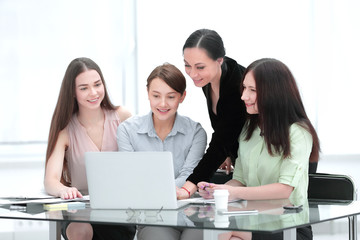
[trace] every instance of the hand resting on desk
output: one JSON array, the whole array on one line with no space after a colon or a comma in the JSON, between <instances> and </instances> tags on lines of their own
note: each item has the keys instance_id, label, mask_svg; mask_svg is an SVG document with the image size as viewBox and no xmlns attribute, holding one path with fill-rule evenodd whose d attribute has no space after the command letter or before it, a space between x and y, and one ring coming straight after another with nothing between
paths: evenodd
<instances>
[{"instance_id":1,"label":"hand resting on desk","mask_svg":"<svg viewBox=\"0 0 360 240\"><path fill-rule=\"evenodd\" d=\"M233 196L235 196L234 192L236 187L229 185L217 184L205 182L199 182L197 186L198 186L198 191L201 197L202 197L205 199L210 199L214 198L213 194L216 189L227 189L229 192L229 201L237 199Z\"/></svg>"},{"instance_id":2,"label":"hand resting on desk","mask_svg":"<svg viewBox=\"0 0 360 240\"><path fill-rule=\"evenodd\" d=\"M63 199L69 199L82 198L83 196L78 190L77 188L73 187L67 187L63 186L65 187L59 192L59 197L61 197Z\"/></svg>"}]
</instances>

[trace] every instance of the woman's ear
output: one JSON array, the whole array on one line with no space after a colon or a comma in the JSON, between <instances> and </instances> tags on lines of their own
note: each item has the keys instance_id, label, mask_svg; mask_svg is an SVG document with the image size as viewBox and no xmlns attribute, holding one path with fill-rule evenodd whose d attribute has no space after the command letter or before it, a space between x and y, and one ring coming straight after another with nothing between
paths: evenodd
<instances>
[{"instance_id":1,"label":"woman's ear","mask_svg":"<svg viewBox=\"0 0 360 240\"><path fill-rule=\"evenodd\" d=\"M184 100L186 96L186 90L185 90L182 95L180 101L181 104Z\"/></svg>"},{"instance_id":2,"label":"woman's ear","mask_svg":"<svg viewBox=\"0 0 360 240\"><path fill-rule=\"evenodd\" d=\"M218 58L217 61L221 66L223 62L223 60L225 58L222 57L220 58Z\"/></svg>"}]
</instances>

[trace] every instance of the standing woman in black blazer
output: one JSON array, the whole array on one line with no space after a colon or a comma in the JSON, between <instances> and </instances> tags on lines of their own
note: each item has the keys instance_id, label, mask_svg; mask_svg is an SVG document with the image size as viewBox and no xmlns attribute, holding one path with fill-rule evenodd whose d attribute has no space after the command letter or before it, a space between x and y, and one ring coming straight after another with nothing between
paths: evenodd
<instances>
[{"instance_id":1,"label":"standing woman in black blazer","mask_svg":"<svg viewBox=\"0 0 360 240\"><path fill-rule=\"evenodd\" d=\"M190 197L197 189L197 182L209 180L215 172L220 166L226 166L227 171L231 171L231 163L237 158L238 142L238 138L246 118L246 109L243 101L241 101L240 85L245 69L234 60L225 56L225 50L223 42L219 34L215 31L207 29L201 29L192 33L186 41L183 47L183 53L185 65L185 70L194 82L195 86L201 87L207 100L208 111L212 127L214 131L208 148L202 159L187 180L183 187L177 190L177 195L178 199L182 199Z\"/></svg>"}]
</instances>

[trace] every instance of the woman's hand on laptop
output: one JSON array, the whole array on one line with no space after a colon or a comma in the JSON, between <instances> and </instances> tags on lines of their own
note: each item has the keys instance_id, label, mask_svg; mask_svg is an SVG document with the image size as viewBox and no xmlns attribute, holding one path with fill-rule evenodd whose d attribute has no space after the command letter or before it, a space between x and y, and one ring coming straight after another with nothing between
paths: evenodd
<instances>
[{"instance_id":1,"label":"woman's hand on laptop","mask_svg":"<svg viewBox=\"0 0 360 240\"><path fill-rule=\"evenodd\" d=\"M60 191L59 196L60 197L63 199L68 199L81 198L83 197L81 193L79 192L77 188L73 187L65 187Z\"/></svg>"}]
</instances>

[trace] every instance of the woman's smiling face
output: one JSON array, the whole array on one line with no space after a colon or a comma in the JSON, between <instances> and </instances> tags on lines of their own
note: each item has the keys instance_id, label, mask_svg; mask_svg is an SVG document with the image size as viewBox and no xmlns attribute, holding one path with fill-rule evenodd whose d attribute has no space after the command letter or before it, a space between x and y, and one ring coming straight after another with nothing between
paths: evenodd
<instances>
[{"instance_id":1,"label":"woman's smiling face","mask_svg":"<svg viewBox=\"0 0 360 240\"><path fill-rule=\"evenodd\" d=\"M223 57L215 60L209 57L205 49L199 48L193 47L195 48L186 48L183 53L184 57L185 69L186 73L190 76L194 83L198 87L203 87L208 84L216 81L220 81L221 73L221 65L223 61Z\"/></svg>"},{"instance_id":2,"label":"woman's smiling face","mask_svg":"<svg viewBox=\"0 0 360 240\"><path fill-rule=\"evenodd\" d=\"M244 102L246 106L247 112L250 114L258 114L257 98L256 85L256 84L252 71L251 71L246 74L246 75L243 82L243 90L241 98Z\"/></svg>"},{"instance_id":3,"label":"woman's smiling face","mask_svg":"<svg viewBox=\"0 0 360 240\"><path fill-rule=\"evenodd\" d=\"M184 101L185 96L185 92L182 94L171 88L166 82L159 78L154 78L151 82L148 88L148 96L150 103L151 109L153 113L155 118L162 121L170 120L174 120L179 104Z\"/></svg>"},{"instance_id":4,"label":"woman's smiling face","mask_svg":"<svg viewBox=\"0 0 360 240\"><path fill-rule=\"evenodd\" d=\"M78 101L79 108L84 108L93 109L99 107L105 96L105 91L103 83L101 78L99 74L96 70L87 70L78 75L75 80L76 88L75 88L77 103Z\"/></svg>"}]
</instances>

